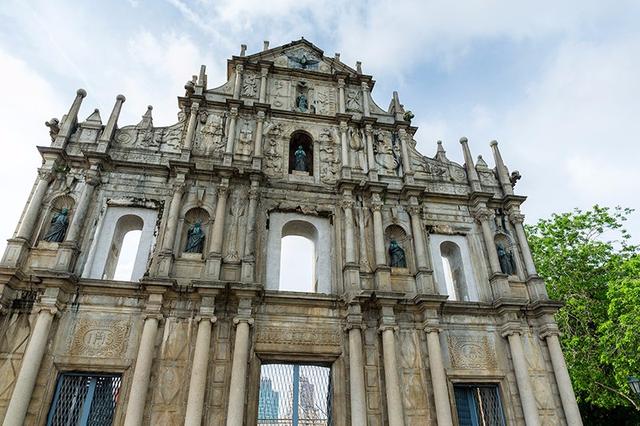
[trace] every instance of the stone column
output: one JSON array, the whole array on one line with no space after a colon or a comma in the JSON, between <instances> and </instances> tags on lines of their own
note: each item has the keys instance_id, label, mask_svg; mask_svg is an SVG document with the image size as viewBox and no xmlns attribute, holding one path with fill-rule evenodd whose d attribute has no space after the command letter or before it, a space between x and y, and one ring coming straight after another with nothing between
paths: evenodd
<instances>
[{"instance_id":1,"label":"stone column","mask_svg":"<svg viewBox=\"0 0 640 426\"><path fill-rule=\"evenodd\" d=\"M150 313L145 316L144 324L136 361L124 422L124 426L138 426L142 425L150 379L151 370L155 349L155 344L159 321L163 317L157 313Z\"/></svg>"},{"instance_id":2,"label":"stone column","mask_svg":"<svg viewBox=\"0 0 640 426\"><path fill-rule=\"evenodd\" d=\"M35 385L37 377L47 345L50 330L54 317L58 312L57 307L45 305L37 307L38 316L23 357L21 365L5 415L3 426L24 426L28 408Z\"/></svg>"},{"instance_id":3,"label":"stone column","mask_svg":"<svg viewBox=\"0 0 640 426\"><path fill-rule=\"evenodd\" d=\"M363 100L363 111L364 117L368 117L370 116L369 95L369 87L367 83L366 82L362 82L361 84Z\"/></svg>"},{"instance_id":4,"label":"stone column","mask_svg":"<svg viewBox=\"0 0 640 426\"><path fill-rule=\"evenodd\" d=\"M341 201L341 207L343 208L345 220L344 224L345 240L345 257L346 263L356 263L355 236L354 228L353 211L354 202L350 192L345 192Z\"/></svg>"},{"instance_id":5,"label":"stone column","mask_svg":"<svg viewBox=\"0 0 640 426\"><path fill-rule=\"evenodd\" d=\"M236 327L235 343L234 347L230 385L226 426L242 426L244 423L244 412L246 392L245 393L250 344L250 327L254 321L250 316L251 310L251 299L245 298L241 298L238 310L238 315L234 319L234 323Z\"/></svg>"},{"instance_id":6,"label":"stone column","mask_svg":"<svg viewBox=\"0 0 640 426\"><path fill-rule=\"evenodd\" d=\"M182 197L185 189L184 176L179 174L174 183L173 190L173 195L169 210L166 228L165 229L164 238L162 246L163 251L172 252L175 242L177 226L180 214Z\"/></svg>"},{"instance_id":7,"label":"stone column","mask_svg":"<svg viewBox=\"0 0 640 426\"><path fill-rule=\"evenodd\" d=\"M381 199L380 194L374 193L371 197L371 206L373 218L374 238L374 249L376 266L383 265L387 263L386 259L384 239L384 233L381 209L384 204Z\"/></svg>"},{"instance_id":8,"label":"stone column","mask_svg":"<svg viewBox=\"0 0 640 426\"><path fill-rule=\"evenodd\" d=\"M491 275L498 273L502 273L497 253L494 242L494 236L489 224L489 221L491 217L490 211L485 207L481 205L473 214L475 219L480 223L485 244L489 258L490 267L491 271Z\"/></svg>"},{"instance_id":9,"label":"stone column","mask_svg":"<svg viewBox=\"0 0 640 426\"><path fill-rule=\"evenodd\" d=\"M257 115L256 128L256 133L254 143L254 157L262 157L262 148L263 130L265 115L265 111L258 111L256 117Z\"/></svg>"},{"instance_id":10,"label":"stone column","mask_svg":"<svg viewBox=\"0 0 640 426\"><path fill-rule=\"evenodd\" d=\"M349 149L347 137L347 133L348 127L347 123L343 121L344 122L340 122L341 142L342 169L350 168Z\"/></svg>"},{"instance_id":11,"label":"stone column","mask_svg":"<svg viewBox=\"0 0 640 426\"><path fill-rule=\"evenodd\" d=\"M261 103L265 103L266 101L267 78L268 72L268 67L262 67L261 70L261 82L259 96L259 102Z\"/></svg>"},{"instance_id":12,"label":"stone column","mask_svg":"<svg viewBox=\"0 0 640 426\"><path fill-rule=\"evenodd\" d=\"M514 209L509 214L509 218L515 229L518 242L524 260L527 276L537 276L537 273L525 232L523 225L524 217L519 211Z\"/></svg>"},{"instance_id":13,"label":"stone column","mask_svg":"<svg viewBox=\"0 0 640 426\"><path fill-rule=\"evenodd\" d=\"M558 336L559 332L556 324L551 324L543 326L540 334L540 339L545 339L548 347L555 378L562 403L567 423L570 426L582 426L582 421L570 378L562 351Z\"/></svg>"},{"instance_id":14,"label":"stone column","mask_svg":"<svg viewBox=\"0 0 640 426\"><path fill-rule=\"evenodd\" d=\"M217 189L217 202L214 222L211 229L210 246L210 253L221 254L222 252L225 216L226 214L226 206L228 191L228 180L224 180L219 185Z\"/></svg>"},{"instance_id":15,"label":"stone column","mask_svg":"<svg viewBox=\"0 0 640 426\"><path fill-rule=\"evenodd\" d=\"M427 257L425 247L425 243L422 225L421 214L422 211L419 205L416 197L411 197L410 204L408 211L410 215L411 224L416 260L416 264L418 268L428 268Z\"/></svg>"},{"instance_id":16,"label":"stone column","mask_svg":"<svg viewBox=\"0 0 640 426\"><path fill-rule=\"evenodd\" d=\"M413 173L410 160L408 151L407 142L408 134L404 128L400 128L398 131L398 135L400 140L401 145L402 159L403 171L405 176L409 175L410 177Z\"/></svg>"},{"instance_id":17,"label":"stone column","mask_svg":"<svg viewBox=\"0 0 640 426\"><path fill-rule=\"evenodd\" d=\"M238 107L231 107L229 113L230 120L229 124L225 154L229 155L233 155L234 145L235 141L236 125L238 113Z\"/></svg>"},{"instance_id":18,"label":"stone column","mask_svg":"<svg viewBox=\"0 0 640 426\"><path fill-rule=\"evenodd\" d=\"M525 357L521 339L519 326L508 324L502 329L502 336L508 339L518 390L520 397L526 425L529 426L540 426L540 422L537 405L534 395L529 375L527 362Z\"/></svg>"},{"instance_id":19,"label":"stone column","mask_svg":"<svg viewBox=\"0 0 640 426\"><path fill-rule=\"evenodd\" d=\"M183 147L183 151L190 151L192 146L195 131L196 127L196 122L198 114L199 107L199 103L193 102L190 109L189 122L188 120L187 131Z\"/></svg>"},{"instance_id":20,"label":"stone column","mask_svg":"<svg viewBox=\"0 0 640 426\"><path fill-rule=\"evenodd\" d=\"M341 78L338 81L339 94L338 98L339 102L338 108L339 106L339 113L345 113L345 90L344 92L345 84L345 80Z\"/></svg>"},{"instance_id":21,"label":"stone column","mask_svg":"<svg viewBox=\"0 0 640 426\"><path fill-rule=\"evenodd\" d=\"M242 280L246 282L254 282L254 276L255 255L256 237L256 215L259 191L259 181L255 178L251 183L251 187L249 190L249 203L247 215L246 231L245 236L244 254L242 262Z\"/></svg>"},{"instance_id":22,"label":"stone column","mask_svg":"<svg viewBox=\"0 0 640 426\"><path fill-rule=\"evenodd\" d=\"M52 177L52 172L49 170L39 169L36 187L30 200L26 211L19 228L16 237L21 238L27 241L31 240L35 224L41 211L42 203Z\"/></svg>"},{"instance_id":23,"label":"stone column","mask_svg":"<svg viewBox=\"0 0 640 426\"><path fill-rule=\"evenodd\" d=\"M452 426L453 422L451 412L451 405L449 399L447 381L442 356L439 334L440 329L436 326L432 325L427 325L424 329L427 336L427 342L430 372L431 376L436 408L437 422L438 426Z\"/></svg>"},{"instance_id":24,"label":"stone column","mask_svg":"<svg viewBox=\"0 0 640 426\"><path fill-rule=\"evenodd\" d=\"M233 99L239 99L240 95L242 81L242 77L244 66L241 64L237 64L235 67L235 79L234 84Z\"/></svg>"},{"instance_id":25,"label":"stone column","mask_svg":"<svg viewBox=\"0 0 640 426\"><path fill-rule=\"evenodd\" d=\"M367 156L368 170L368 176L370 180L377 180L377 173L375 160L375 156L373 146L373 127L369 124L365 124L365 139Z\"/></svg>"},{"instance_id":26,"label":"stone column","mask_svg":"<svg viewBox=\"0 0 640 426\"><path fill-rule=\"evenodd\" d=\"M398 374L398 366L396 357L395 336L395 332L397 329L393 312L393 306L387 305L382 305L382 318L379 330L382 335L382 344L384 367L387 410L389 426L404 426L404 418L402 396Z\"/></svg>"},{"instance_id":27,"label":"stone column","mask_svg":"<svg viewBox=\"0 0 640 426\"><path fill-rule=\"evenodd\" d=\"M351 426L366 426L366 397L364 375L363 366L364 368L363 351L362 334L361 330L362 326L362 318L359 305L349 305L350 314L347 319L347 326L349 341L349 370L350 386Z\"/></svg>"},{"instance_id":28,"label":"stone column","mask_svg":"<svg viewBox=\"0 0 640 426\"><path fill-rule=\"evenodd\" d=\"M185 426L200 426L202 423L202 416L203 412L211 341L212 324L216 322L216 317L213 315L214 311L214 297L203 297L199 315L196 319L198 322L198 329L192 366L185 418Z\"/></svg>"}]
</instances>

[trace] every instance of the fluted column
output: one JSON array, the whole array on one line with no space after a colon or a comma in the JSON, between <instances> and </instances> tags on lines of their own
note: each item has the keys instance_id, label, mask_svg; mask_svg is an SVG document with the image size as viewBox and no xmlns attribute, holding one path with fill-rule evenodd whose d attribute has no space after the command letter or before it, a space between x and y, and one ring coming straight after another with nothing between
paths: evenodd
<instances>
[{"instance_id":1,"label":"fluted column","mask_svg":"<svg viewBox=\"0 0 640 426\"><path fill-rule=\"evenodd\" d=\"M349 368L350 390L351 426L366 426L366 397L364 375L364 370L362 332L362 318L359 305L352 305L348 308L351 312L347 319L347 326L349 341Z\"/></svg>"},{"instance_id":2,"label":"fluted column","mask_svg":"<svg viewBox=\"0 0 640 426\"><path fill-rule=\"evenodd\" d=\"M582 426L582 421L570 378L559 340L559 330L555 324L550 324L543 327L540 334L540 338L546 340L554 373L567 423L570 426Z\"/></svg>"},{"instance_id":3,"label":"fluted column","mask_svg":"<svg viewBox=\"0 0 640 426\"><path fill-rule=\"evenodd\" d=\"M343 208L345 220L344 230L345 234L345 257L346 263L355 263L356 261L355 236L353 214L353 208L354 202L350 193L345 193L344 197L341 201L341 207Z\"/></svg>"},{"instance_id":4,"label":"fluted column","mask_svg":"<svg viewBox=\"0 0 640 426\"><path fill-rule=\"evenodd\" d=\"M453 422L451 412L451 405L449 399L446 375L442 358L442 354L439 336L440 329L436 326L432 325L427 325L424 329L427 336L427 344L429 361L429 365L433 389L436 408L437 424L440 426L452 426Z\"/></svg>"},{"instance_id":5,"label":"fluted column","mask_svg":"<svg viewBox=\"0 0 640 426\"><path fill-rule=\"evenodd\" d=\"M520 214L519 210L513 209L509 214L509 218L515 229L518 242L524 261L526 270L528 276L536 276L537 273L523 225L524 219L524 215Z\"/></svg>"},{"instance_id":6,"label":"fluted column","mask_svg":"<svg viewBox=\"0 0 640 426\"><path fill-rule=\"evenodd\" d=\"M244 411L246 392L246 388L247 368L249 356L250 340L250 327L254 321L250 316L251 308L251 299L241 299L238 314L234 319L234 323L236 326L236 331L230 384L226 426L242 426L244 423Z\"/></svg>"},{"instance_id":7,"label":"fluted column","mask_svg":"<svg viewBox=\"0 0 640 426\"><path fill-rule=\"evenodd\" d=\"M229 124L225 153L231 155L233 154L236 132L236 127L238 112L238 107L232 107L229 112L230 121Z\"/></svg>"},{"instance_id":8,"label":"fluted column","mask_svg":"<svg viewBox=\"0 0 640 426\"><path fill-rule=\"evenodd\" d=\"M178 222L180 214L182 197L185 189L184 175L178 175L174 183L173 190L173 195L170 206L162 247L163 251L168 252L172 252L174 246Z\"/></svg>"},{"instance_id":9,"label":"fluted column","mask_svg":"<svg viewBox=\"0 0 640 426\"><path fill-rule=\"evenodd\" d=\"M239 99L241 89L242 81L242 76L244 68L245 67L241 64L237 64L235 68L235 79L234 84L233 99Z\"/></svg>"},{"instance_id":10,"label":"fluted column","mask_svg":"<svg viewBox=\"0 0 640 426\"><path fill-rule=\"evenodd\" d=\"M259 182L256 180L252 180L250 189L249 190L249 204L248 208L245 238L244 253L242 263L242 279L246 282L253 282L254 278L255 255L256 239L256 215L259 191Z\"/></svg>"},{"instance_id":11,"label":"fluted column","mask_svg":"<svg viewBox=\"0 0 640 426\"><path fill-rule=\"evenodd\" d=\"M473 214L476 220L480 223L483 237L489 258L490 267L492 275L496 273L502 273L496 249L495 249L493 232L490 227L489 222L491 215L490 211L485 207L479 207Z\"/></svg>"},{"instance_id":12,"label":"fluted column","mask_svg":"<svg viewBox=\"0 0 640 426\"><path fill-rule=\"evenodd\" d=\"M28 408L35 385L37 377L47 345L50 330L54 317L58 311L55 306L41 306L36 309L38 313L35 325L31 334L30 339L24 354L21 365L5 415L3 426L20 426L24 425Z\"/></svg>"},{"instance_id":13,"label":"fluted column","mask_svg":"<svg viewBox=\"0 0 640 426\"><path fill-rule=\"evenodd\" d=\"M386 265L386 259L384 239L384 233L381 210L383 203L379 194L376 193L371 196L371 206L373 218L374 244L376 266L382 265Z\"/></svg>"},{"instance_id":14,"label":"fluted column","mask_svg":"<svg viewBox=\"0 0 640 426\"><path fill-rule=\"evenodd\" d=\"M41 169L38 172L38 179L37 184L19 228L16 237L21 238L25 240L30 241L34 230L34 226L41 210L43 200L53 173L49 170Z\"/></svg>"},{"instance_id":15,"label":"fluted column","mask_svg":"<svg viewBox=\"0 0 640 426\"><path fill-rule=\"evenodd\" d=\"M190 112L185 139L183 146L184 151L190 151L191 149L197 124L196 122L199 110L199 102L193 102L190 108Z\"/></svg>"},{"instance_id":16,"label":"fluted column","mask_svg":"<svg viewBox=\"0 0 640 426\"><path fill-rule=\"evenodd\" d=\"M218 254L222 253L224 226L226 211L226 206L228 191L228 182L222 181L217 189L217 199L215 219L212 227L210 241L211 241L210 248L210 253Z\"/></svg>"},{"instance_id":17,"label":"fluted column","mask_svg":"<svg viewBox=\"0 0 640 426\"><path fill-rule=\"evenodd\" d=\"M66 235L65 242L77 242L83 224L85 220L86 213L94 191L99 182L99 176L95 175L96 176L86 176L83 190L72 220Z\"/></svg>"},{"instance_id":18,"label":"fluted column","mask_svg":"<svg viewBox=\"0 0 640 426\"><path fill-rule=\"evenodd\" d=\"M401 145L402 158L402 162L404 175L412 175L413 173L409 156L407 144L407 140L409 136L404 128L399 128L398 133Z\"/></svg>"},{"instance_id":19,"label":"fluted column","mask_svg":"<svg viewBox=\"0 0 640 426\"><path fill-rule=\"evenodd\" d=\"M157 314L148 314L145 319L134 371L124 423L124 426L138 426L142 424L145 408L150 379L151 369L154 355L158 326L161 315Z\"/></svg>"},{"instance_id":20,"label":"fluted column","mask_svg":"<svg viewBox=\"0 0 640 426\"><path fill-rule=\"evenodd\" d=\"M385 381L385 389L389 426L404 426L404 417L402 397L398 374L398 367L396 353L395 332L397 329L392 305L382 306L382 318L379 330L382 335L382 346Z\"/></svg>"},{"instance_id":21,"label":"fluted column","mask_svg":"<svg viewBox=\"0 0 640 426\"><path fill-rule=\"evenodd\" d=\"M527 362L524 353L519 327L508 324L502 329L502 336L508 339L518 390L520 397L526 425L529 426L540 426L540 422L537 405L533 391L529 374Z\"/></svg>"},{"instance_id":22,"label":"fluted column","mask_svg":"<svg viewBox=\"0 0 640 426\"><path fill-rule=\"evenodd\" d=\"M420 216L422 211L416 198L412 196L412 204L407 208L410 215L412 233L413 235L414 248L416 257L416 264L418 268L428 268L427 256L425 249L425 243L422 225L422 221Z\"/></svg>"},{"instance_id":23,"label":"fluted column","mask_svg":"<svg viewBox=\"0 0 640 426\"><path fill-rule=\"evenodd\" d=\"M338 97L339 102L338 108L339 106L339 113L345 113L345 80L343 79L338 79L339 96Z\"/></svg>"},{"instance_id":24,"label":"fluted column","mask_svg":"<svg viewBox=\"0 0 640 426\"><path fill-rule=\"evenodd\" d=\"M258 111L256 115L256 133L254 143L254 157L262 157L262 148L263 130L265 115L265 111Z\"/></svg>"},{"instance_id":25,"label":"fluted column","mask_svg":"<svg viewBox=\"0 0 640 426\"><path fill-rule=\"evenodd\" d=\"M365 139L367 156L368 170L369 179L373 180L377 180L377 173L375 160L375 156L373 146L373 127L369 124L365 124Z\"/></svg>"},{"instance_id":26,"label":"fluted column","mask_svg":"<svg viewBox=\"0 0 640 426\"><path fill-rule=\"evenodd\" d=\"M347 135L348 126L346 122L341 122L340 125L341 142L341 146L342 168L344 169L350 167L349 150Z\"/></svg>"},{"instance_id":27,"label":"fluted column","mask_svg":"<svg viewBox=\"0 0 640 426\"><path fill-rule=\"evenodd\" d=\"M207 377L211 342L212 324L216 322L216 317L213 315L214 311L214 297L205 297L200 308L200 314L196 319L198 322L198 328L193 360L192 364L185 419L185 426L200 426L202 422Z\"/></svg>"},{"instance_id":28,"label":"fluted column","mask_svg":"<svg viewBox=\"0 0 640 426\"><path fill-rule=\"evenodd\" d=\"M268 67L262 67L261 70L261 82L259 96L259 102L261 103L265 103L266 101L267 78L268 72Z\"/></svg>"}]
</instances>

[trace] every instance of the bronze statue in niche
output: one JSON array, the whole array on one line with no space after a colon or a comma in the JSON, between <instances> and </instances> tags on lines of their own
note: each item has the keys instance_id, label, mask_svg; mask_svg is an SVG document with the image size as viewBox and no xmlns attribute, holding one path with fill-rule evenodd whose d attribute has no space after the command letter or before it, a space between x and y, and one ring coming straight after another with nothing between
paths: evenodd
<instances>
[{"instance_id":1,"label":"bronze statue in niche","mask_svg":"<svg viewBox=\"0 0 640 426\"><path fill-rule=\"evenodd\" d=\"M187 243L184 251L187 253L202 253L204 244L205 235L202 229L200 222L195 222L189 229L187 235Z\"/></svg>"},{"instance_id":2,"label":"bronze statue in niche","mask_svg":"<svg viewBox=\"0 0 640 426\"><path fill-rule=\"evenodd\" d=\"M404 251L397 242L395 239L390 241L388 252L389 250L390 267L406 268L407 266L405 253Z\"/></svg>"},{"instance_id":3,"label":"bronze statue in niche","mask_svg":"<svg viewBox=\"0 0 640 426\"><path fill-rule=\"evenodd\" d=\"M294 172L307 173L311 176L313 175L313 142L311 138L307 133L300 131L293 133L289 143L289 174L293 174Z\"/></svg>"},{"instance_id":4,"label":"bronze statue in niche","mask_svg":"<svg viewBox=\"0 0 640 426\"><path fill-rule=\"evenodd\" d=\"M62 242L64 239L68 225L68 209L64 207L61 211L53 215L49 229L43 239L49 242Z\"/></svg>"}]
</instances>

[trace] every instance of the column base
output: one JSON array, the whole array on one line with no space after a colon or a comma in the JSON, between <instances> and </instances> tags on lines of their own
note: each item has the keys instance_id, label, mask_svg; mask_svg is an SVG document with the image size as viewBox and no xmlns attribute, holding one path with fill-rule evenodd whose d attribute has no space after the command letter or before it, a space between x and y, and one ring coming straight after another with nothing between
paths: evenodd
<instances>
[{"instance_id":1,"label":"column base","mask_svg":"<svg viewBox=\"0 0 640 426\"><path fill-rule=\"evenodd\" d=\"M23 261L30 248L30 245L28 241L22 238L14 238L7 240L7 245L0 265L4 267L13 268L17 268Z\"/></svg>"},{"instance_id":2,"label":"column base","mask_svg":"<svg viewBox=\"0 0 640 426\"><path fill-rule=\"evenodd\" d=\"M368 173L368 177L370 181L378 181L378 174L376 170L369 170Z\"/></svg>"},{"instance_id":3,"label":"column base","mask_svg":"<svg viewBox=\"0 0 640 426\"><path fill-rule=\"evenodd\" d=\"M234 154L225 152L223 155L223 165L226 166L231 166L233 159L233 155Z\"/></svg>"},{"instance_id":4,"label":"column base","mask_svg":"<svg viewBox=\"0 0 640 426\"><path fill-rule=\"evenodd\" d=\"M241 280L246 283L250 283L254 282L255 278L254 279L255 259L252 257L247 257L242 260L241 271Z\"/></svg>"},{"instance_id":5,"label":"column base","mask_svg":"<svg viewBox=\"0 0 640 426\"><path fill-rule=\"evenodd\" d=\"M414 184L415 182L413 172L409 172L411 173L405 173L403 179L404 184Z\"/></svg>"},{"instance_id":6,"label":"column base","mask_svg":"<svg viewBox=\"0 0 640 426\"><path fill-rule=\"evenodd\" d=\"M79 252L77 244L74 242L71 241L67 242L63 242L59 244L58 252L56 258L54 269L58 271L72 272L77 256Z\"/></svg>"},{"instance_id":7,"label":"column base","mask_svg":"<svg viewBox=\"0 0 640 426\"><path fill-rule=\"evenodd\" d=\"M495 273L491 276L490 281L491 287L493 292L494 300L507 299L511 298L511 293L507 275L500 273Z\"/></svg>"},{"instance_id":8,"label":"column base","mask_svg":"<svg viewBox=\"0 0 640 426\"><path fill-rule=\"evenodd\" d=\"M360 268L359 264L355 263L347 263L343 268L343 280L344 288L345 292L358 292L361 290L360 279Z\"/></svg>"},{"instance_id":9,"label":"column base","mask_svg":"<svg viewBox=\"0 0 640 426\"><path fill-rule=\"evenodd\" d=\"M222 260L221 254L216 253L214 254L210 254L206 261L204 270L204 274L203 278L210 280L219 280L220 276Z\"/></svg>"},{"instance_id":10,"label":"column base","mask_svg":"<svg viewBox=\"0 0 640 426\"><path fill-rule=\"evenodd\" d=\"M181 155L180 160L188 162L190 159L191 154L190 150L183 149L181 153Z\"/></svg>"},{"instance_id":11,"label":"column base","mask_svg":"<svg viewBox=\"0 0 640 426\"><path fill-rule=\"evenodd\" d=\"M258 156L254 156L252 159L252 169L257 170L261 170L262 168L262 157Z\"/></svg>"},{"instance_id":12,"label":"column base","mask_svg":"<svg viewBox=\"0 0 640 426\"><path fill-rule=\"evenodd\" d=\"M344 179L351 179L351 168L347 166L342 166L341 173L341 178Z\"/></svg>"},{"instance_id":13,"label":"column base","mask_svg":"<svg viewBox=\"0 0 640 426\"><path fill-rule=\"evenodd\" d=\"M375 273L375 287L377 290L388 291L392 291L391 284L391 268L386 265L377 265Z\"/></svg>"},{"instance_id":14,"label":"column base","mask_svg":"<svg viewBox=\"0 0 640 426\"><path fill-rule=\"evenodd\" d=\"M159 254L157 259L156 272L156 276L163 278L168 278L170 275L173 263L174 257L172 251L164 251Z\"/></svg>"},{"instance_id":15,"label":"column base","mask_svg":"<svg viewBox=\"0 0 640 426\"><path fill-rule=\"evenodd\" d=\"M436 294L436 293L432 270L426 269L419 269L415 276L416 286L418 293L427 294Z\"/></svg>"}]
</instances>

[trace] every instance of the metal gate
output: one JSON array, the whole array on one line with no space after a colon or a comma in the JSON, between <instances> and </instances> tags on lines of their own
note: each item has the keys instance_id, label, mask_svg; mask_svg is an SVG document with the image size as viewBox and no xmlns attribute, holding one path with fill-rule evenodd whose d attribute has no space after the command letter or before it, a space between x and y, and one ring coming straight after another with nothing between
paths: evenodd
<instances>
[{"instance_id":1,"label":"metal gate","mask_svg":"<svg viewBox=\"0 0 640 426\"><path fill-rule=\"evenodd\" d=\"M454 390L459 426L506 426L499 391L497 385L455 385Z\"/></svg>"},{"instance_id":2,"label":"metal gate","mask_svg":"<svg viewBox=\"0 0 640 426\"><path fill-rule=\"evenodd\" d=\"M264 364L261 368L260 387L257 425L286 426L331 426L331 406L332 390L330 368L315 365L293 364Z\"/></svg>"},{"instance_id":3,"label":"metal gate","mask_svg":"<svg viewBox=\"0 0 640 426\"><path fill-rule=\"evenodd\" d=\"M113 418L121 384L121 375L77 373L64 373L59 376L54 397L47 421L47 426L112 426Z\"/></svg>"}]
</instances>

